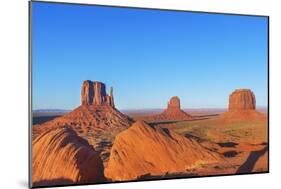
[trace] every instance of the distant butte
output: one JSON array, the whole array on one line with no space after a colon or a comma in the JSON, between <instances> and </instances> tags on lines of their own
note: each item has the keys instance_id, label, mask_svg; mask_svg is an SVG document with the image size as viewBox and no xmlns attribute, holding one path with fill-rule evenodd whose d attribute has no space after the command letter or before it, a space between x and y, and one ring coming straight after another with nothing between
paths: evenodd
<instances>
[{"instance_id":1,"label":"distant butte","mask_svg":"<svg viewBox=\"0 0 281 189\"><path fill-rule=\"evenodd\" d=\"M256 99L254 93L249 89L236 89L235 91L230 94L229 98L228 111L220 116L220 118L225 120L226 121L238 121L257 120L265 120L266 116L260 112L256 111Z\"/></svg>"},{"instance_id":2,"label":"distant butte","mask_svg":"<svg viewBox=\"0 0 281 189\"><path fill-rule=\"evenodd\" d=\"M181 109L180 101L179 97L175 96L169 100L167 108L160 114L148 117L147 120L188 120L192 119L192 116L188 114Z\"/></svg>"}]
</instances>

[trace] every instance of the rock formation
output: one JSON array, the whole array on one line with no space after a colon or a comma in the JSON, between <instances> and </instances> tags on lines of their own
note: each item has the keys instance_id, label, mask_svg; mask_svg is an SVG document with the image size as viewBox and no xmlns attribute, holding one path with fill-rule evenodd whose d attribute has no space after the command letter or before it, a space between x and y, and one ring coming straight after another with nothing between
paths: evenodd
<instances>
[{"instance_id":1,"label":"rock formation","mask_svg":"<svg viewBox=\"0 0 281 189\"><path fill-rule=\"evenodd\" d=\"M251 90L247 89L236 89L229 97L229 111L244 110L255 110L256 108L256 102L254 93Z\"/></svg>"},{"instance_id":2,"label":"rock formation","mask_svg":"<svg viewBox=\"0 0 281 189\"><path fill-rule=\"evenodd\" d=\"M114 106L113 91L112 86L110 89L110 95L106 95L105 84L96 81L94 82L87 80L83 82L81 93L81 103L83 104L72 111L62 116L50 121L44 123L39 126L41 127L34 126L33 133L34 137L46 130L52 128L56 128L62 126L69 126L77 132L80 133L86 133L90 131L98 131L116 127L123 128L127 128L132 124L133 120L129 117L117 110Z\"/></svg>"},{"instance_id":3,"label":"rock formation","mask_svg":"<svg viewBox=\"0 0 281 189\"><path fill-rule=\"evenodd\" d=\"M105 176L113 180L123 181L137 179L148 174L152 176L163 175L171 173L185 173L189 170L201 165L222 161L221 157L217 154L206 149L193 139L191 138L187 138L169 130L158 127L153 127L142 121L137 121L128 129L117 135L113 146L111 150L111 155L106 169L105 170Z\"/></svg>"},{"instance_id":4,"label":"rock formation","mask_svg":"<svg viewBox=\"0 0 281 189\"><path fill-rule=\"evenodd\" d=\"M180 110L181 106L180 108L180 101L179 97L175 96L173 97L172 97L168 103L167 111L168 110L176 110L174 111Z\"/></svg>"},{"instance_id":5,"label":"rock formation","mask_svg":"<svg viewBox=\"0 0 281 189\"><path fill-rule=\"evenodd\" d=\"M88 105L93 104L94 92L94 86L92 81L87 80L83 82L81 90L81 104L84 105Z\"/></svg>"},{"instance_id":6,"label":"rock formation","mask_svg":"<svg viewBox=\"0 0 281 189\"><path fill-rule=\"evenodd\" d=\"M106 87L104 83L95 81L93 81L87 80L83 82L81 90L81 104L84 105L109 105L113 107L114 107L113 93L113 89L111 86L110 95L107 95L106 91Z\"/></svg>"},{"instance_id":7,"label":"rock formation","mask_svg":"<svg viewBox=\"0 0 281 189\"><path fill-rule=\"evenodd\" d=\"M175 96L173 97L172 97L168 103L167 109L166 109L160 114L148 117L149 118L144 118L147 120L188 120L192 119L192 116L188 114L182 110L181 111L180 101L179 97Z\"/></svg>"},{"instance_id":8,"label":"rock formation","mask_svg":"<svg viewBox=\"0 0 281 189\"><path fill-rule=\"evenodd\" d=\"M115 135L127 128L135 121L119 111L114 107L113 96L113 89L110 90L110 95L106 95L105 90L105 86L102 82L98 82L84 81L82 87L81 93L82 105L81 105L72 111L54 119L38 125L33 125L33 130L32 136L34 141L40 134L53 129L60 128L67 126L74 130L78 135L89 141L89 143L97 149L101 155L102 160L105 165L108 159L111 146L114 139Z\"/></svg>"},{"instance_id":9,"label":"rock formation","mask_svg":"<svg viewBox=\"0 0 281 189\"><path fill-rule=\"evenodd\" d=\"M37 126L38 125L33 126L35 133L33 134L37 135L49 129L54 128L62 126L69 126L74 130L79 133L87 133L92 131L96 131L109 130L115 128L126 128L130 126L133 122L131 118L122 113L116 109L109 106L82 105L72 111L62 116L49 121Z\"/></svg>"},{"instance_id":10,"label":"rock formation","mask_svg":"<svg viewBox=\"0 0 281 189\"><path fill-rule=\"evenodd\" d=\"M59 185L85 183L95 183L99 182L104 181L103 170L103 165L101 160L98 154L88 142L77 135L72 129L68 128L59 128L49 131L45 132L34 140L32 143L32 181L34 186L55 185Z\"/></svg>"},{"instance_id":11,"label":"rock formation","mask_svg":"<svg viewBox=\"0 0 281 189\"><path fill-rule=\"evenodd\" d=\"M228 111L220 116L220 118L226 121L241 121L260 120L266 120L266 116L260 112L256 111L256 101L254 93L249 89L237 89L232 93L230 94L229 99Z\"/></svg>"}]
</instances>

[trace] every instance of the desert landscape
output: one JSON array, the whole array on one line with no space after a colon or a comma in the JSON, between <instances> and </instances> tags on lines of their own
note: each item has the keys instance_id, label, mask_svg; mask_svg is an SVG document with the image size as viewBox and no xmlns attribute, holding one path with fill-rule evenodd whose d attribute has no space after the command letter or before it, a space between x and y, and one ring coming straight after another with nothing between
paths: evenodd
<instances>
[{"instance_id":1,"label":"desert landscape","mask_svg":"<svg viewBox=\"0 0 281 189\"><path fill-rule=\"evenodd\" d=\"M30 27L31 39L30 112L32 119L30 126L30 153L29 160L30 170L29 179L30 187L41 187L122 182L201 177L206 176L231 175L269 172L269 140L268 136L269 112L268 21L268 17L228 14L216 14L204 12L181 11L87 5L60 3L32 2L31 13L32 23Z\"/></svg>"},{"instance_id":2,"label":"desert landscape","mask_svg":"<svg viewBox=\"0 0 281 189\"><path fill-rule=\"evenodd\" d=\"M108 95L106 91L106 85L102 82L86 80L81 85L81 105L73 110L51 114L34 112L34 118L36 122L32 127L32 181L34 186L55 186L59 185L99 183L142 180L218 175L264 172L268 172L268 119L266 110L257 111L255 94L249 89L235 89L229 96L229 102L225 102L227 109L210 109L187 112L181 109L181 100L178 96L174 96L168 101L166 110L149 111L143 110L122 112L117 109L112 86Z\"/></svg>"}]
</instances>

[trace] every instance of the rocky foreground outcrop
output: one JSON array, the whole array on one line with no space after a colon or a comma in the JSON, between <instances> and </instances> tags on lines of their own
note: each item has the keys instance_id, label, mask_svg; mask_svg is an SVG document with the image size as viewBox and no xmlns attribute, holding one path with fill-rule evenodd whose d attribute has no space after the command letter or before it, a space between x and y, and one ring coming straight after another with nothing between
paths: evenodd
<instances>
[{"instance_id":1,"label":"rocky foreground outcrop","mask_svg":"<svg viewBox=\"0 0 281 189\"><path fill-rule=\"evenodd\" d=\"M249 89L237 89L232 93L230 94L229 99L228 111L220 116L220 118L226 121L247 121L262 120L266 120L266 116L260 112L256 111L256 101L254 93Z\"/></svg>"},{"instance_id":2,"label":"rocky foreground outcrop","mask_svg":"<svg viewBox=\"0 0 281 189\"><path fill-rule=\"evenodd\" d=\"M87 80L83 82L81 90L81 104L84 105L108 105L114 107L113 89L111 86L110 90L110 94L109 96L106 92L106 86L103 82L93 81Z\"/></svg>"},{"instance_id":3,"label":"rocky foreground outcrop","mask_svg":"<svg viewBox=\"0 0 281 189\"><path fill-rule=\"evenodd\" d=\"M179 97L175 96L169 100L167 108L160 114L152 116L150 116L144 119L149 121L151 120L156 121L169 120L191 120L192 118L193 117L182 110L180 105L180 101Z\"/></svg>"},{"instance_id":4,"label":"rocky foreground outcrop","mask_svg":"<svg viewBox=\"0 0 281 189\"><path fill-rule=\"evenodd\" d=\"M110 179L119 181L132 180L140 178L145 175L156 176L175 173L185 173L189 170L201 165L222 161L221 157L217 154L206 149L193 139L191 138L187 138L167 129L163 129L159 127L154 128L143 121L137 121L128 129L117 135L113 146L111 150L111 155L106 169L105 170L105 176Z\"/></svg>"},{"instance_id":5,"label":"rocky foreground outcrop","mask_svg":"<svg viewBox=\"0 0 281 189\"><path fill-rule=\"evenodd\" d=\"M95 183L99 182L104 181L103 170L103 165L101 160L97 152L89 145L87 141L78 136L72 129L68 128L58 128L44 133L35 139L32 143L32 181L34 186L59 185L83 183Z\"/></svg>"}]
</instances>

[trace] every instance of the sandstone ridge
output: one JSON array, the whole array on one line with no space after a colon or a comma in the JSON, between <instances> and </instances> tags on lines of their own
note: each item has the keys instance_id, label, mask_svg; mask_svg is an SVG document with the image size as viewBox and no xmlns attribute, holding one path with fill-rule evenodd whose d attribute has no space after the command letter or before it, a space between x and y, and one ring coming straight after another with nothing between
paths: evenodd
<instances>
[{"instance_id":1,"label":"sandstone ridge","mask_svg":"<svg viewBox=\"0 0 281 189\"><path fill-rule=\"evenodd\" d=\"M163 175L170 173L186 172L187 171L201 165L216 162L222 160L219 155L206 149L193 139L182 136L168 129L163 129L159 127L153 127L142 121L137 121L128 129L117 135L113 146L111 150L111 155L106 169L105 170L105 176L110 179L121 181L137 179L148 174L152 176Z\"/></svg>"},{"instance_id":2,"label":"sandstone ridge","mask_svg":"<svg viewBox=\"0 0 281 189\"><path fill-rule=\"evenodd\" d=\"M49 131L45 132L34 140L32 143L32 168L33 172L32 179L34 186L55 185L61 185L77 183L94 183L104 181L103 170L103 165L98 153L90 146L88 142L77 135L72 129L68 128L59 128Z\"/></svg>"}]
</instances>

